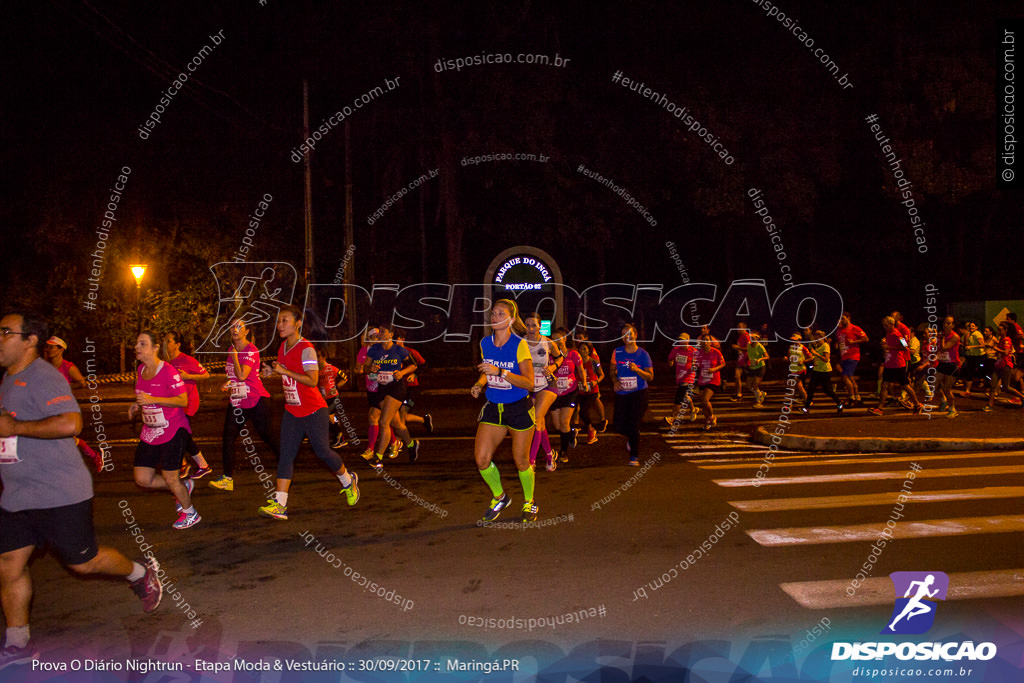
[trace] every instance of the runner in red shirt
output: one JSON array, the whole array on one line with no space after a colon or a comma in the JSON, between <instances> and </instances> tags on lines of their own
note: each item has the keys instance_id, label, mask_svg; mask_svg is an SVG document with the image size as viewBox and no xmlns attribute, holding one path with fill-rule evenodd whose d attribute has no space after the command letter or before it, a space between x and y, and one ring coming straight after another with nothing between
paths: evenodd
<instances>
[{"instance_id":1,"label":"runner in red shirt","mask_svg":"<svg viewBox=\"0 0 1024 683\"><path fill-rule=\"evenodd\" d=\"M836 339L840 354L840 365L842 373L842 378L851 402L858 404L862 403L855 375L856 368L861 358L860 349L860 344L868 341L868 337L859 326L852 324L850 312L844 312L840 320L839 327L836 333Z\"/></svg>"},{"instance_id":2,"label":"runner in red shirt","mask_svg":"<svg viewBox=\"0 0 1024 683\"><path fill-rule=\"evenodd\" d=\"M348 442L344 435L338 413L340 405L338 388L338 379L340 374L342 385L348 378L335 366L329 363L326 356L326 349L322 347L317 347L316 352L319 373L318 388L329 407L329 439L332 449L337 449L346 446Z\"/></svg>"},{"instance_id":3,"label":"runner in red shirt","mask_svg":"<svg viewBox=\"0 0 1024 683\"><path fill-rule=\"evenodd\" d=\"M742 390L744 374L749 367L749 360L747 354L747 349L750 343L751 338L745 323L741 322L737 324L738 330L737 343L731 346L737 353L737 359L734 371L734 379L736 390L735 396L730 399L735 402L742 399ZM755 393L755 402L757 397Z\"/></svg>"},{"instance_id":4,"label":"runner in red shirt","mask_svg":"<svg viewBox=\"0 0 1024 683\"><path fill-rule=\"evenodd\" d=\"M907 346L906 338L897 330L895 319L891 316L886 316L883 320L883 324L886 334L883 344L885 359L883 365L883 383L880 390L880 398L878 407L869 409L870 414L878 416L883 415L885 403L890 390L897 394L901 387L905 388L908 394L914 402L912 410L915 415L920 414L924 407L918 399L914 389L910 386L907 371L907 357L904 353Z\"/></svg>"},{"instance_id":5,"label":"runner in red shirt","mask_svg":"<svg viewBox=\"0 0 1024 683\"><path fill-rule=\"evenodd\" d=\"M692 423L701 409L693 404L695 383L697 374L697 359L699 352L696 343L691 343L689 334L684 332L679 335L678 340L668 356L669 367L674 371L676 390L673 405L673 415L664 419L673 429L677 429L678 423L688 412Z\"/></svg>"},{"instance_id":6,"label":"runner in red shirt","mask_svg":"<svg viewBox=\"0 0 1024 683\"><path fill-rule=\"evenodd\" d=\"M277 326L279 337L283 340L271 372L281 375L286 407L281 424L280 454L277 471L276 493L259 511L262 515L286 521L289 490L294 471L294 464L304 437L308 438L311 446L317 456L339 480L349 505L355 505L360 497L357 475L347 471L340 457L330 447L328 440L328 413L327 404L317 388L319 375L315 351L312 345L301 336L302 310L295 306L285 306L280 309Z\"/></svg>"},{"instance_id":7,"label":"runner in red shirt","mask_svg":"<svg viewBox=\"0 0 1024 683\"><path fill-rule=\"evenodd\" d=\"M85 378L75 364L63 358L63 354L67 347L66 341L58 337L52 335L46 343L44 351L44 358L59 370L72 389L84 388L85 384ZM90 447L83 439L75 437L76 445L81 453L92 460L97 472L103 471L104 463L103 457Z\"/></svg>"},{"instance_id":8,"label":"runner in red shirt","mask_svg":"<svg viewBox=\"0 0 1024 683\"><path fill-rule=\"evenodd\" d=\"M172 331L165 334L163 341L163 350L165 358L178 372L185 383L186 391L188 395L188 404L186 408L186 415L190 418L195 417L200 404L200 400L197 381L210 378L210 373L193 357L180 351L182 340L180 333ZM186 446L186 452L196 464L196 470L189 476L190 464L186 461L181 470L181 478L187 478L197 480L212 472L212 468L208 464L200 449L190 434Z\"/></svg>"},{"instance_id":9,"label":"runner in red shirt","mask_svg":"<svg viewBox=\"0 0 1024 683\"><path fill-rule=\"evenodd\" d=\"M1005 320L999 324L1000 336L995 345L997 356L993 378L989 391L988 404L982 408L986 412L992 412L995 398L1001 386L1021 399L1021 406L1024 407L1024 394L1009 385L1015 365L1014 352L1020 341L1012 320Z\"/></svg>"}]
</instances>

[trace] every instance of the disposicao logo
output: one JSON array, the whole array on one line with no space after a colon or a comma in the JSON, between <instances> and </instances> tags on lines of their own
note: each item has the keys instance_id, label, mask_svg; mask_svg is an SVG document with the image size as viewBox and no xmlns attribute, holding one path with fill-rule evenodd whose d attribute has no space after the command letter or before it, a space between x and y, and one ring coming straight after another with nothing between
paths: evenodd
<instances>
[{"instance_id":1,"label":"disposicao logo","mask_svg":"<svg viewBox=\"0 0 1024 683\"><path fill-rule=\"evenodd\" d=\"M901 634L906 635L926 633L933 625L938 601L945 600L948 591L949 579L945 573L936 571L920 572L905 571L891 573L890 577L894 585L896 598L893 612L889 623L880 633L885 634Z\"/></svg>"},{"instance_id":2,"label":"disposicao logo","mask_svg":"<svg viewBox=\"0 0 1024 683\"><path fill-rule=\"evenodd\" d=\"M923 634L933 627L938 601L946 599L950 578L944 573L936 571L913 572L907 571L890 573L896 596L894 609L887 625L880 634L905 635ZM986 661L996 657L997 646L990 642L975 643L971 641L954 642L833 642L831 661L846 660L879 660L892 655L901 660Z\"/></svg>"}]
</instances>

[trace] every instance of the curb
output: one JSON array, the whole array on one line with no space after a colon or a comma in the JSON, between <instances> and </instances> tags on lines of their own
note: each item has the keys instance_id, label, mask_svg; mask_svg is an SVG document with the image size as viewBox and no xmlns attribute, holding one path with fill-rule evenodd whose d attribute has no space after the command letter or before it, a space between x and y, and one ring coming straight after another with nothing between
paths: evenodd
<instances>
[{"instance_id":1,"label":"curb","mask_svg":"<svg viewBox=\"0 0 1024 683\"><path fill-rule=\"evenodd\" d=\"M860 452L864 453L891 452L962 451L971 450L1007 450L1024 449L1024 440L1011 438L996 439L918 438L850 437L818 437L795 435L783 435L780 442L776 444L780 449L812 451ZM759 426L752 436L752 441L762 445L772 445L775 435L763 426Z\"/></svg>"}]
</instances>

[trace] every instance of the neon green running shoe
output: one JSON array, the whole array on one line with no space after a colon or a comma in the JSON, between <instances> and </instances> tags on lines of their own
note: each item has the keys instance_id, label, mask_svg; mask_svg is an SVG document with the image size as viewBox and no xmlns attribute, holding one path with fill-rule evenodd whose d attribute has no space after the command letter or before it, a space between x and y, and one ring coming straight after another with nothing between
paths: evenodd
<instances>
[{"instance_id":1,"label":"neon green running shoe","mask_svg":"<svg viewBox=\"0 0 1024 683\"><path fill-rule=\"evenodd\" d=\"M354 472L349 472L352 480L349 486L342 489L341 492L345 494L348 505L353 506L360 500L360 491L358 487L358 474Z\"/></svg>"},{"instance_id":2,"label":"neon green running shoe","mask_svg":"<svg viewBox=\"0 0 1024 683\"><path fill-rule=\"evenodd\" d=\"M281 520L286 520L288 519L286 506L281 505L274 499L268 500L268 504L258 509L259 513L265 516Z\"/></svg>"}]
</instances>

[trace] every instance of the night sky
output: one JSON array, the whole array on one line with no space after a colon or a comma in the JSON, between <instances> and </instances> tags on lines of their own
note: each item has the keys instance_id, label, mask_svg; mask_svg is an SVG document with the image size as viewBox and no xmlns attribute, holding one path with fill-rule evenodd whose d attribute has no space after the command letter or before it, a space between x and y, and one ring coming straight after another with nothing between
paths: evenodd
<instances>
[{"instance_id":1,"label":"night sky","mask_svg":"<svg viewBox=\"0 0 1024 683\"><path fill-rule=\"evenodd\" d=\"M477 282L498 252L517 244L533 244L556 257L567 283L579 289L600 282L681 284L682 275L664 243L675 242L689 280L726 286L737 278L763 279L774 296L785 285L776 252L748 194L759 189L780 235L794 281L832 284L863 325L898 307L919 323L925 282L938 285L944 302L1020 298L1021 192L996 189L997 81L1001 66L999 20L1021 17L1020 3L788 2L783 9L839 68L834 76L786 25L752 0L706 3L437 3L377 4L266 1L149 3L44 0L8 10L3 112L4 184L1 292L6 304L26 291L55 288L51 264L59 264L60 298L84 291L89 252L119 168L132 168L113 232L156 265L151 286L167 288L231 257L261 196L273 195L249 260L286 260L303 270L303 170L289 156L302 140L302 80L309 83L312 128L387 79L400 84L349 115L356 283ZM312 157L317 282L331 282L348 245L345 240L345 133L343 124L324 134ZM927 254L919 253L910 219L866 117L873 114L899 157L925 228ZM735 159L731 166L666 108L612 80L618 71L684 107ZM439 70L443 61L498 53L559 55L565 65L491 64ZM170 100L147 140L137 134L180 72L220 31L223 37ZM577 171L581 165L614 181L648 210L648 220L605 186ZM207 241L220 256L176 259L174 244L189 239ZM367 219L392 195L433 168L440 172L390 206L371 226ZM544 155L548 161L496 161L466 166L464 158L505 152ZM124 278L112 255L104 278ZM171 244L151 240L174 232Z\"/></svg>"}]
</instances>

